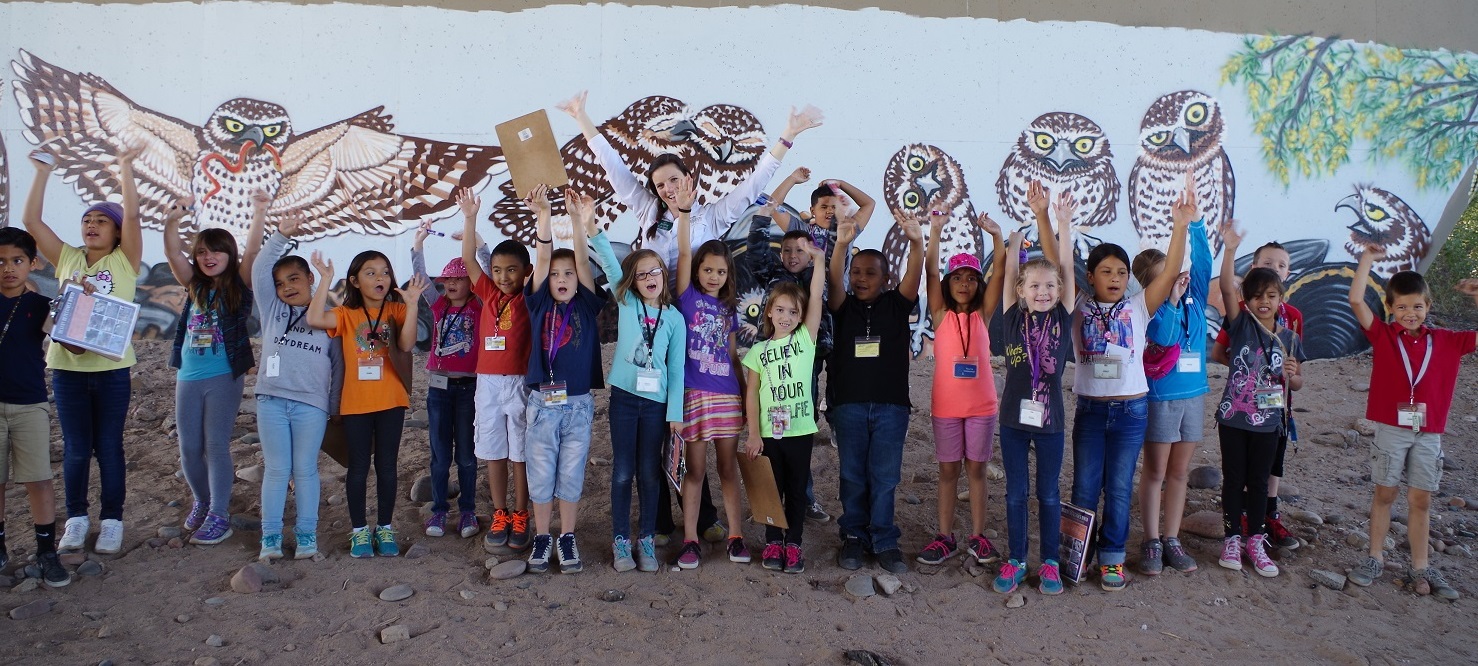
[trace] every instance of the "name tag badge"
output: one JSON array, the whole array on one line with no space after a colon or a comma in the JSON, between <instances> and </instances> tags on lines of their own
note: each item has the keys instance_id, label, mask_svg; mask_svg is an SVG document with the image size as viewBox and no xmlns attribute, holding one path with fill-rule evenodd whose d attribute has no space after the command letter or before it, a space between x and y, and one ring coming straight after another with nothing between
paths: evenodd
<instances>
[{"instance_id":1,"label":"name tag badge","mask_svg":"<svg viewBox=\"0 0 1478 666\"><path fill-rule=\"evenodd\" d=\"M358 379L361 381L378 381L382 379L382 374L384 359L378 356L362 357L358 359Z\"/></svg>"},{"instance_id":2,"label":"name tag badge","mask_svg":"<svg viewBox=\"0 0 1478 666\"><path fill-rule=\"evenodd\" d=\"M875 358L880 356L880 348L881 338L877 336L859 336L855 338L855 352L854 356L857 358Z\"/></svg>"},{"instance_id":3,"label":"name tag badge","mask_svg":"<svg viewBox=\"0 0 1478 666\"><path fill-rule=\"evenodd\" d=\"M280 374L280 356L275 353L266 359L264 371L264 376L268 378L277 378Z\"/></svg>"},{"instance_id":4,"label":"name tag badge","mask_svg":"<svg viewBox=\"0 0 1478 666\"><path fill-rule=\"evenodd\" d=\"M506 348L506 336L485 336L485 351L504 351Z\"/></svg>"},{"instance_id":5,"label":"name tag badge","mask_svg":"<svg viewBox=\"0 0 1478 666\"><path fill-rule=\"evenodd\" d=\"M1115 380L1120 379L1121 373L1122 359L1118 357L1103 355L1093 355L1089 359L1093 369L1093 379Z\"/></svg>"},{"instance_id":6,"label":"name tag badge","mask_svg":"<svg viewBox=\"0 0 1478 666\"><path fill-rule=\"evenodd\" d=\"M979 365L977 357L956 357L954 361L954 377L962 379L975 379L978 377Z\"/></svg>"},{"instance_id":7,"label":"name tag badge","mask_svg":"<svg viewBox=\"0 0 1478 666\"><path fill-rule=\"evenodd\" d=\"M556 382L547 382L539 384L539 390L543 396L543 402L545 407L550 407L563 406L567 404L567 388L566 383L562 381Z\"/></svg>"},{"instance_id":8,"label":"name tag badge","mask_svg":"<svg viewBox=\"0 0 1478 666\"><path fill-rule=\"evenodd\" d=\"M449 384L449 376L433 373L428 374L428 381L431 388L444 390L448 388Z\"/></svg>"},{"instance_id":9,"label":"name tag badge","mask_svg":"<svg viewBox=\"0 0 1478 666\"><path fill-rule=\"evenodd\" d=\"M1411 428L1413 432L1419 432L1421 428L1426 425L1426 407L1425 403L1405 403L1398 406L1397 419L1400 426Z\"/></svg>"},{"instance_id":10,"label":"name tag badge","mask_svg":"<svg viewBox=\"0 0 1478 666\"><path fill-rule=\"evenodd\" d=\"M1019 421L1023 425L1040 428L1044 426L1047 406L1044 402L1028 399L1022 399L1020 403L1020 412Z\"/></svg>"},{"instance_id":11,"label":"name tag badge","mask_svg":"<svg viewBox=\"0 0 1478 666\"><path fill-rule=\"evenodd\" d=\"M672 221L664 219L656 224L657 228L662 231L668 231L672 229L673 225Z\"/></svg>"},{"instance_id":12,"label":"name tag badge","mask_svg":"<svg viewBox=\"0 0 1478 666\"><path fill-rule=\"evenodd\" d=\"M768 411L771 428L771 437L778 439L783 437L790 424L790 408L787 406L772 406Z\"/></svg>"},{"instance_id":13,"label":"name tag badge","mask_svg":"<svg viewBox=\"0 0 1478 666\"><path fill-rule=\"evenodd\" d=\"M636 387L637 392L642 393L658 393L661 389L661 374L658 370L650 368L640 368L637 370Z\"/></svg>"},{"instance_id":14,"label":"name tag badge","mask_svg":"<svg viewBox=\"0 0 1478 666\"><path fill-rule=\"evenodd\" d=\"M188 331L187 343L191 349L207 349L212 346L215 336L215 330L212 328L193 328Z\"/></svg>"},{"instance_id":15,"label":"name tag badge","mask_svg":"<svg viewBox=\"0 0 1478 666\"><path fill-rule=\"evenodd\" d=\"M1265 389L1261 388L1256 391L1255 397L1257 406L1259 410L1278 409L1283 409L1285 405L1285 397L1282 388L1271 388Z\"/></svg>"},{"instance_id":16,"label":"name tag badge","mask_svg":"<svg viewBox=\"0 0 1478 666\"><path fill-rule=\"evenodd\" d=\"M1202 369L1202 359L1200 354L1196 353L1192 353L1182 352L1178 360L1177 366L1177 370L1181 372L1194 373L1199 373Z\"/></svg>"}]
</instances>

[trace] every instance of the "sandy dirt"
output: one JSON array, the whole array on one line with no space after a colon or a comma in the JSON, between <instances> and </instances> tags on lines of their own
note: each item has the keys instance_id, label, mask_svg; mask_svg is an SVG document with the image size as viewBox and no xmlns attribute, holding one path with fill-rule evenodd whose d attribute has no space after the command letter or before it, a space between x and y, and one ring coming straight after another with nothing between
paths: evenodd
<instances>
[{"instance_id":1,"label":"sandy dirt","mask_svg":"<svg viewBox=\"0 0 1478 666\"><path fill-rule=\"evenodd\" d=\"M1183 537L1201 570L1190 574L1136 575L1123 593L1104 593L1093 580L1054 599L1024 588L1025 606L1013 609L988 588L995 566L972 572L959 557L936 569L912 565L898 594L857 599L842 589L850 573L836 567L836 523L807 525L807 572L794 576L731 563L714 547L698 570L616 574L610 566L609 466L588 466L585 508L578 531L587 569L571 576L552 573L489 583L481 539L427 538L419 532L424 508L406 497L428 464L427 432L407 426L402 446L397 520L403 551L416 543L431 547L426 557L358 561L348 558L346 506L327 502L343 493L343 468L321 456L323 499L319 534L324 561L281 561L270 567L282 580L257 594L234 593L230 576L255 558L260 533L240 530L223 545L173 548L156 537L160 526L178 526L191 498L179 470L173 427L174 374L167 368L168 342L140 342L126 446L129 463L125 548L119 556L92 556L104 566L102 576L77 576L69 588L0 593L0 613L44 597L56 602L50 612L29 620L0 619L0 663L325 663L707 663L842 664L847 650L869 650L895 663L1118 663L1137 662L1476 663L1478 570L1470 556L1450 552L1432 557L1465 596L1454 604L1413 594L1390 571L1371 588L1325 589L1309 579L1314 568L1344 573L1363 553L1346 541L1366 528L1369 491L1366 437L1347 447L1364 409L1369 357L1307 364L1305 389L1297 396L1302 446L1289 456L1284 509L1317 512L1325 524L1288 523L1308 544L1279 558L1283 573L1272 580L1216 567L1219 539ZM1434 525L1446 544L1475 549L1478 512L1448 506L1450 497L1478 497L1472 475L1478 456L1468 444L1478 435L1478 372L1470 363L1462 374L1445 443L1450 468L1434 506ZM909 561L932 536L936 470L928 424L929 362L914 363L914 405L897 510ZM13 570L33 552L23 494L15 487L7 493ZM838 512L836 450L819 443L814 460L817 493L829 511ZM259 449L241 439L255 430L250 378L233 448L237 469L260 464ZM259 484L238 480L230 510L249 521L259 517ZM610 460L605 390L598 394L592 456ZM989 524L1005 548L1004 482L991 482ZM1187 513L1218 510L1218 491L1192 489ZM377 599L383 588L404 583L414 587L415 595L395 604ZM1199 447L1192 466L1219 464L1214 435ZM382 645L380 629L406 624L412 638ZM1137 509L1130 537L1130 565L1136 564L1140 530ZM757 555L763 529L750 523L743 532ZM412 409L424 409L425 380L418 376ZM968 506L961 502L956 530L968 529ZM1061 486L1066 499L1071 479L1071 448ZM489 511L485 483L480 483L479 512ZM1388 561L1406 563L1408 555L1400 545ZM619 602L601 600L609 589L625 594ZM60 435L54 433L53 459L60 461Z\"/></svg>"}]
</instances>

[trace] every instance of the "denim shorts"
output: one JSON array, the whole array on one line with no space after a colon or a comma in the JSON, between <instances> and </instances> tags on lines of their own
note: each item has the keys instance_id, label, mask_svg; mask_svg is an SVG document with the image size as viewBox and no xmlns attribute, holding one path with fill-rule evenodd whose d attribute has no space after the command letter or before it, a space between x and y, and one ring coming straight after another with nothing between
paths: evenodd
<instances>
[{"instance_id":1,"label":"denim shorts","mask_svg":"<svg viewBox=\"0 0 1478 666\"><path fill-rule=\"evenodd\" d=\"M525 435L526 470L530 500L538 504L547 504L556 498L566 501L577 501L582 497L585 469L590 447L594 402L590 394L569 396L565 405L550 407L544 406L544 394L536 390L530 392L526 405L527 429Z\"/></svg>"},{"instance_id":2,"label":"denim shorts","mask_svg":"<svg viewBox=\"0 0 1478 666\"><path fill-rule=\"evenodd\" d=\"M1148 421L1144 441L1156 443L1200 442L1204 439L1205 394L1196 397L1163 401L1150 401L1148 407Z\"/></svg>"}]
</instances>

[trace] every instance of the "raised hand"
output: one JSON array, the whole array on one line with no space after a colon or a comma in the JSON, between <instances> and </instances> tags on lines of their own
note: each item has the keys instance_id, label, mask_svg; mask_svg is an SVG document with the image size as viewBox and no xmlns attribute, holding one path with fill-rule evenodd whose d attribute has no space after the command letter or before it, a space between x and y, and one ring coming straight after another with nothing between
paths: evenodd
<instances>
[{"instance_id":1,"label":"raised hand","mask_svg":"<svg viewBox=\"0 0 1478 666\"><path fill-rule=\"evenodd\" d=\"M142 144L125 144L121 145L115 156L115 162L122 166L126 165L131 167L133 161L139 157L143 152L143 148Z\"/></svg>"},{"instance_id":2,"label":"raised hand","mask_svg":"<svg viewBox=\"0 0 1478 666\"><path fill-rule=\"evenodd\" d=\"M788 176L787 180L794 184L799 184L807 182L811 176L811 170L807 167L798 167Z\"/></svg>"},{"instance_id":3,"label":"raised hand","mask_svg":"<svg viewBox=\"0 0 1478 666\"><path fill-rule=\"evenodd\" d=\"M1199 217L1198 200L1196 192L1196 183L1193 171L1188 170L1186 175L1185 188L1177 199L1172 205L1172 221L1176 227L1186 226Z\"/></svg>"},{"instance_id":4,"label":"raised hand","mask_svg":"<svg viewBox=\"0 0 1478 666\"><path fill-rule=\"evenodd\" d=\"M857 236L859 232L857 224L850 220L844 220L838 223L837 232L838 236L837 241L839 246L850 246Z\"/></svg>"},{"instance_id":5,"label":"raised hand","mask_svg":"<svg viewBox=\"0 0 1478 666\"><path fill-rule=\"evenodd\" d=\"M325 260L323 253L319 250L314 250L311 255L311 260L313 265L325 283L333 276L334 272L333 262L330 260Z\"/></svg>"},{"instance_id":6,"label":"raised hand","mask_svg":"<svg viewBox=\"0 0 1478 666\"><path fill-rule=\"evenodd\" d=\"M1178 278L1172 290L1171 302L1176 303L1181 303L1184 295L1188 288L1190 279L1188 273L1183 273Z\"/></svg>"},{"instance_id":7,"label":"raised hand","mask_svg":"<svg viewBox=\"0 0 1478 666\"><path fill-rule=\"evenodd\" d=\"M1045 187L1038 181L1032 181L1029 185L1027 193L1027 202L1030 208L1036 216L1041 217L1046 216L1049 203L1049 194Z\"/></svg>"},{"instance_id":8,"label":"raised hand","mask_svg":"<svg viewBox=\"0 0 1478 666\"><path fill-rule=\"evenodd\" d=\"M817 266L823 266L825 261L825 251L808 239L806 240L804 250L808 256L810 256Z\"/></svg>"},{"instance_id":9,"label":"raised hand","mask_svg":"<svg viewBox=\"0 0 1478 666\"><path fill-rule=\"evenodd\" d=\"M423 221L417 228L414 240L414 245L418 250L422 247L424 242L430 235L430 221Z\"/></svg>"},{"instance_id":10,"label":"raised hand","mask_svg":"<svg viewBox=\"0 0 1478 666\"><path fill-rule=\"evenodd\" d=\"M40 172L47 173L54 169L57 162L57 156L53 153L49 151L43 146L31 151L28 157L33 166Z\"/></svg>"},{"instance_id":11,"label":"raised hand","mask_svg":"<svg viewBox=\"0 0 1478 666\"><path fill-rule=\"evenodd\" d=\"M1220 231L1227 251L1232 252L1239 247L1245 237L1245 232L1239 229L1236 220L1227 220L1220 226Z\"/></svg>"},{"instance_id":12,"label":"raised hand","mask_svg":"<svg viewBox=\"0 0 1478 666\"><path fill-rule=\"evenodd\" d=\"M1001 227L986 213L982 212L975 220L975 224L981 229L995 238L1000 238L1002 233Z\"/></svg>"},{"instance_id":13,"label":"raised hand","mask_svg":"<svg viewBox=\"0 0 1478 666\"><path fill-rule=\"evenodd\" d=\"M674 202L679 210L684 210L691 211L693 207L696 197L694 182L692 176L685 176L679 180L677 191L674 198Z\"/></svg>"},{"instance_id":14,"label":"raised hand","mask_svg":"<svg viewBox=\"0 0 1478 666\"><path fill-rule=\"evenodd\" d=\"M585 112L586 101L588 97L588 91L582 90L570 98L556 105L557 109L578 120L584 116Z\"/></svg>"},{"instance_id":15,"label":"raised hand","mask_svg":"<svg viewBox=\"0 0 1478 666\"><path fill-rule=\"evenodd\" d=\"M525 206L535 213L540 213L549 214L551 207L548 197L548 186L541 184L535 187L523 200ZM567 196L567 207L569 202Z\"/></svg>"},{"instance_id":16,"label":"raised hand","mask_svg":"<svg viewBox=\"0 0 1478 666\"><path fill-rule=\"evenodd\" d=\"M254 210L265 211L272 201L272 197L264 188L258 188L250 193L249 197Z\"/></svg>"},{"instance_id":17,"label":"raised hand","mask_svg":"<svg viewBox=\"0 0 1478 666\"><path fill-rule=\"evenodd\" d=\"M570 213L573 230L584 230L588 236L594 236L599 230L595 222L595 205L593 197L588 194L577 193L571 188L566 188L565 193L566 210Z\"/></svg>"},{"instance_id":18,"label":"raised hand","mask_svg":"<svg viewBox=\"0 0 1478 666\"><path fill-rule=\"evenodd\" d=\"M1054 198L1052 206L1052 211L1057 221L1068 220L1072 220L1078 207L1078 202L1076 198L1072 196L1070 192L1064 190Z\"/></svg>"},{"instance_id":19,"label":"raised hand","mask_svg":"<svg viewBox=\"0 0 1478 666\"><path fill-rule=\"evenodd\" d=\"M899 225L903 230L906 238L912 243L922 242L923 238L923 232L921 224L915 219L910 218L900 221Z\"/></svg>"},{"instance_id":20,"label":"raised hand","mask_svg":"<svg viewBox=\"0 0 1478 666\"><path fill-rule=\"evenodd\" d=\"M413 303L417 302L423 292L430 287L430 281L423 275L418 274L411 279L404 288L397 288L396 290L407 303Z\"/></svg>"},{"instance_id":21,"label":"raised hand","mask_svg":"<svg viewBox=\"0 0 1478 666\"><path fill-rule=\"evenodd\" d=\"M806 130L821 126L824 120L824 116L821 111L813 106L808 105L799 111L792 107L785 132L782 136L792 140L798 135Z\"/></svg>"},{"instance_id":22,"label":"raised hand","mask_svg":"<svg viewBox=\"0 0 1478 666\"><path fill-rule=\"evenodd\" d=\"M1373 260L1378 260L1384 258L1386 255L1386 250L1384 246L1376 244L1368 244L1363 249L1362 256L1368 256Z\"/></svg>"},{"instance_id":23,"label":"raised hand","mask_svg":"<svg viewBox=\"0 0 1478 666\"><path fill-rule=\"evenodd\" d=\"M455 196L455 200L464 217L475 218L480 210L481 203L481 199L468 188L459 188Z\"/></svg>"},{"instance_id":24,"label":"raised hand","mask_svg":"<svg viewBox=\"0 0 1478 666\"><path fill-rule=\"evenodd\" d=\"M298 234L306 222L306 215L301 211L294 211L287 214L284 218L278 225L278 231L287 237L292 237Z\"/></svg>"}]
</instances>

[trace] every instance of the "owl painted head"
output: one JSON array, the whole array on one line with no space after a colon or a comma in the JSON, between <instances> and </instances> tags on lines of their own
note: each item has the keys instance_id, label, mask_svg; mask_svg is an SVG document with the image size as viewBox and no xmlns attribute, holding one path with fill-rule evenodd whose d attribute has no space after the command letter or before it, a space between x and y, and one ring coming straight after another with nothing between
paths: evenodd
<instances>
[{"instance_id":1,"label":"owl painted head","mask_svg":"<svg viewBox=\"0 0 1478 666\"><path fill-rule=\"evenodd\" d=\"M1068 112L1053 112L1039 116L1024 130L1018 141L1018 149L1021 154L1033 157L1043 163L1049 170L1068 175L1091 169L1098 161L1112 158L1109 143L1101 127L1093 121L1081 115Z\"/></svg>"},{"instance_id":2,"label":"owl painted head","mask_svg":"<svg viewBox=\"0 0 1478 666\"><path fill-rule=\"evenodd\" d=\"M1141 123L1140 144L1144 154L1172 164L1184 164L1212 156L1219 148L1224 122L1217 99L1192 89L1168 94L1157 99L1146 112Z\"/></svg>"},{"instance_id":3,"label":"owl painted head","mask_svg":"<svg viewBox=\"0 0 1478 666\"><path fill-rule=\"evenodd\" d=\"M688 105L677 99L665 96L649 96L633 102L607 124L608 130L615 134L617 142L642 149L652 154L675 152L683 155L687 152L687 137L693 130L694 124L689 117L690 113Z\"/></svg>"},{"instance_id":4,"label":"owl painted head","mask_svg":"<svg viewBox=\"0 0 1478 666\"><path fill-rule=\"evenodd\" d=\"M216 108L203 128L206 141L216 151L234 153L249 145L253 153L261 152L269 147L279 152L292 134L290 120L284 107L276 104L247 98L235 98Z\"/></svg>"},{"instance_id":5,"label":"owl painted head","mask_svg":"<svg viewBox=\"0 0 1478 666\"><path fill-rule=\"evenodd\" d=\"M1399 197L1383 189L1366 184L1356 186L1355 193L1343 198L1336 206L1336 210L1346 209L1355 214L1356 220L1347 227L1351 232L1351 240L1356 247L1375 245L1391 251L1405 244L1412 231L1412 219L1418 225L1422 224L1418 215Z\"/></svg>"},{"instance_id":6,"label":"owl painted head","mask_svg":"<svg viewBox=\"0 0 1478 666\"><path fill-rule=\"evenodd\" d=\"M884 172L884 186L886 203L896 219L913 218L924 222L931 210L951 211L968 196L961 168L953 158L935 146L923 144L911 144L901 148L890 160Z\"/></svg>"},{"instance_id":7,"label":"owl painted head","mask_svg":"<svg viewBox=\"0 0 1478 666\"><path fill-rule=\"evenodd\" d=\"M735 165L751 163L759 159L766 148L766 138L762 124L752 113L742 107L725 104L707 106L697 112L692 121L693 130L685 137L712 163L718 165Z\"/></svg>"}]
</instances>

